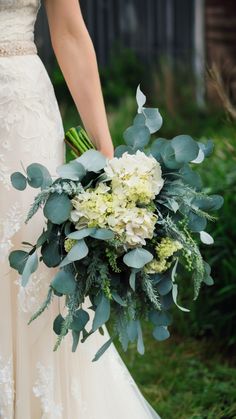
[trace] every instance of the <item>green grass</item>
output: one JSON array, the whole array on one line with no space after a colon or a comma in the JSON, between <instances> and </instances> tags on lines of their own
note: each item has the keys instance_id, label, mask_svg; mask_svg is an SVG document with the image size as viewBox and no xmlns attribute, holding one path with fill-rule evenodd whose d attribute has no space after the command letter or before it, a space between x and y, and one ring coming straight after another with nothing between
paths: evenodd
<instances>
[{"instance_id":1,"label":"green grass","mask_svg":"<svg viewBox=\"0 0 236 419\"><path fill-rule=\"evenodd\" d=\"M146 348L146 352L144 356L137 355L135 348L131 348L126 354L121 353L122 356L142 392L146 398L163 419L231 419L236 418L236 394L235 390L236 376L236 368L232 366L218 354L212 352L212 348L213 342L200 341L189 338L171 337L168 341L160 343L154 342L153 338L146 334L145 338Z\"/></svg>"}]
</instances>

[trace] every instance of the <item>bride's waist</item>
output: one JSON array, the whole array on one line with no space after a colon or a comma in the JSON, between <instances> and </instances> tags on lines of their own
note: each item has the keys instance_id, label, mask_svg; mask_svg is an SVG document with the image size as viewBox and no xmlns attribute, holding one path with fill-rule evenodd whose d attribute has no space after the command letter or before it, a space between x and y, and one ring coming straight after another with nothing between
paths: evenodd
<instances>
[{"instance_id":1,"label":"bride's waist","mask_svg":"<svg viewBox=\"0 0 236 419\"><path fill-rule=\"evenodd\" d=\"M13 40L7 41L0 41L0 57L4 57L22 55L30 55L37 54L37 48L34 42L29 40Z\"/></svg>"}]
</instances>

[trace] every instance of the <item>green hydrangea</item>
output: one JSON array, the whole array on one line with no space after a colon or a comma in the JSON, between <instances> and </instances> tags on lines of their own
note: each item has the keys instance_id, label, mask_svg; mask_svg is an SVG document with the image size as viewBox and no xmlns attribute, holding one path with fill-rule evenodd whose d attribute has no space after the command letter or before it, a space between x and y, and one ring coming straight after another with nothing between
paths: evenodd
<instances>
[{"instance_id":1,"label":"green hydrangea","mask_svg":"<svg viewBox=\"0 0 236 419\"><path fill-rule=\"evenodd\" d=\"M162 238L159 244L155 247L156 253L156 258L155 258L145 266L144 271L150 274L158 273L162 273L166 271L171 265L171 261L170 258L179 250L183 248L182 244L179 242L168 237L163 237L165 238Z\"/></svg>"},{"instance_id":2,"label":"green hydrangea","mask_svg":"<svg viewBox=\"0 0 236 419\"><path fill-rule=\"evenodd\" d=\"M65 251L68 253L76 243L77 241L73 239L69 239L69 238L65 240L64 245Z\"/></svg>"},{"instance_id":3,"label":"green hydrangea","mask_svg":"<svg viewBox=\"0 0 236 419\"><path fill-rule=\"evenodd\" d=\"M168 237L164 237L166 238L162 238L160 243L155 247L157 255L160 260L167 259L174 255L174 253L183 248L182 244L176 240L174 240Z\"/></svg>"}]
</instances>

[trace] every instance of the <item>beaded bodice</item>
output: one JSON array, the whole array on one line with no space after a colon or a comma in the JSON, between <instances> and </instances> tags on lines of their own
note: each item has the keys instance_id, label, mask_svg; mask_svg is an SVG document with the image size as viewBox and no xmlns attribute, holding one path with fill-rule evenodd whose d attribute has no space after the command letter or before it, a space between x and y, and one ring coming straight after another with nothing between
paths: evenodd
<instances>
[{"instance_id":1,"label":"beaded bodice","mask_svg":"<svg viewBox=\"0 0 236 419\"><path fill-rule=\"evenodd\" d=\"M34 42L34 27L38 10L40 6L40 0L0 0L0 56L9 55L19 55L36 52L36 48Z\"/></svg>"}]
</instances>

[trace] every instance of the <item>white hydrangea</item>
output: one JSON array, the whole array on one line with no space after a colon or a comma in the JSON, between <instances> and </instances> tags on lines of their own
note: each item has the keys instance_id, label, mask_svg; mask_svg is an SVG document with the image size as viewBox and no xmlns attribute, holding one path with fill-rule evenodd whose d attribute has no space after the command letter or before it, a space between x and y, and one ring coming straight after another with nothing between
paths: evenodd
<instances>
[{"instance_id":1,"label":"white hydrangea","mask_svg":"<svg viewBox=\"0 0 236 419\"><path fill-rule=\"evenodd\" d=\"M145 245L146 243L145 239L151 239L153 235L155 224L157 220L157 216L150 211L145 208L132 207L134 208L123 208L114 212L107 220L109 228L122 237L123 235L125 238L125 242L128 246L133 247L140 245Z\"/></svg>"},{"instance_id":2,"label":"white hydrangea","mask_svg":"<svg viewBox=\"0 0 236 419\"><path fill-rule=\"evenodd\" d=\"M144 153L138 150L135 154L132 155L127 152L124 153L121 158L114 158L108 161L107 165L104 169L108 179L112 181L112 188L114 193L128 197L130 200L146 204L155 198L155 196L159 194L164 184L164 182L160 165L153 156L148 156Z\"/></svg>"}]
</instances>

